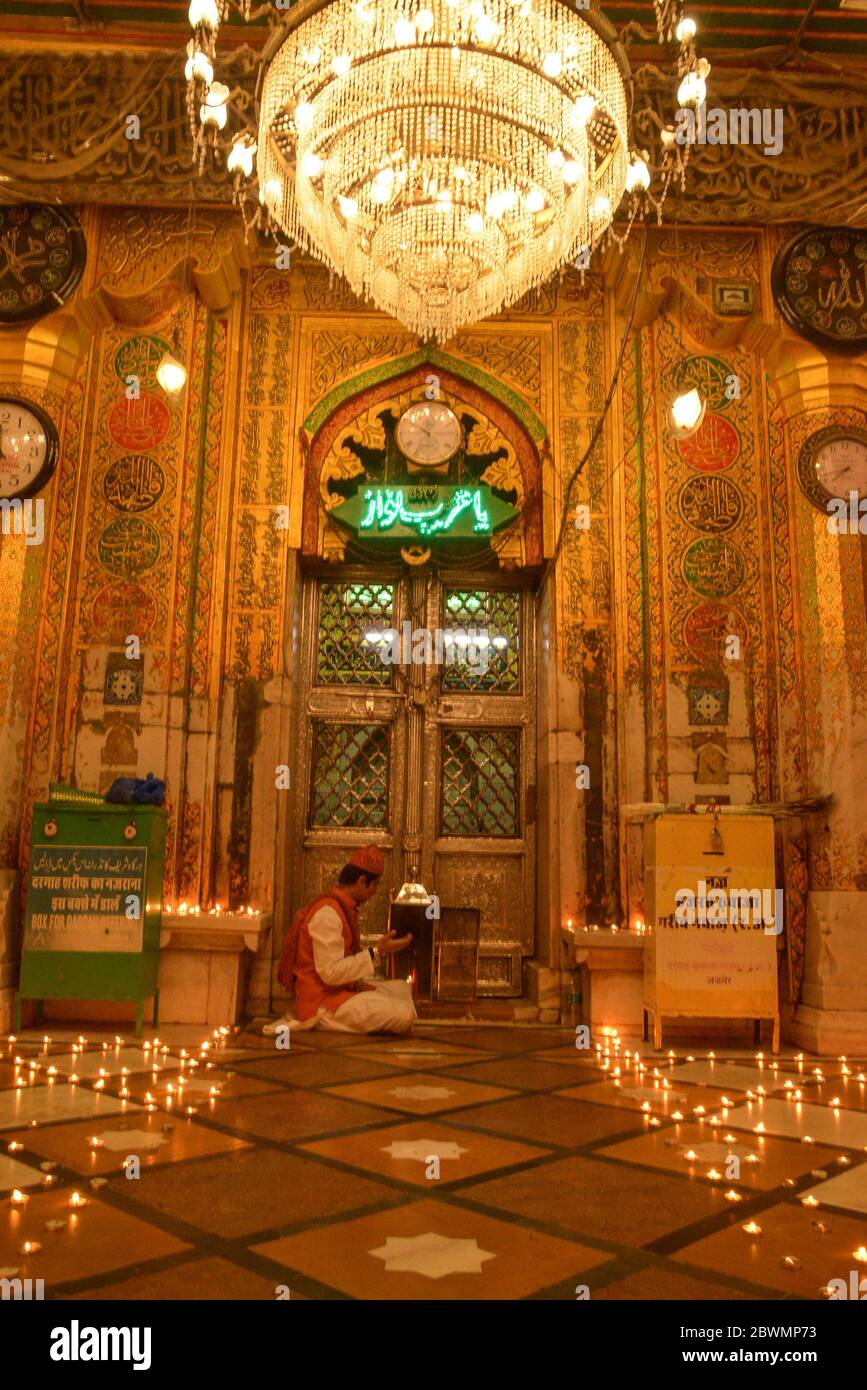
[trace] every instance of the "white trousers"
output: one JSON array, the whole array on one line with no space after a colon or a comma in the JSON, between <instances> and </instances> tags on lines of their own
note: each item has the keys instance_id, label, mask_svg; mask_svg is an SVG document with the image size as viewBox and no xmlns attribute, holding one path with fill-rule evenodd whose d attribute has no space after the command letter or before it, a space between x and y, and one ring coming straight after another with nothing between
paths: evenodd
<instances>
[{"instance_id":1,"label":"white trousers","mask_svg":"<svg viewBox=\"0 0 867 1390\"><path fill-rule=\"evenodd\" d=\"M417 1016L410 986L406 981L372 980L373 988L360 990L333 1012L323 1008L319 1012L316 1022L317 1027L330 1031L361 1033L377 1032L404 1033L409 1032Z\"/></svg>"}]
</instances>

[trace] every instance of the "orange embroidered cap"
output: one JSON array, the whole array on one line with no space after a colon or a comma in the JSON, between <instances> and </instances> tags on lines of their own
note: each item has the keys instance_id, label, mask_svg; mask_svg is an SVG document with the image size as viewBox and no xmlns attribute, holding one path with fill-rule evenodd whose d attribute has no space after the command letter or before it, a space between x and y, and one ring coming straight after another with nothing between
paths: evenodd
<instances>
[{"instance_id":1,"label":"orange embroidered cap","mask_svg":"<svg viewBox=\"0 0 867 1390\"><path fill-rule=\"evenodd\" d=\"M372 876L381 876L384 870L384 859L381 851L377 845L371 844L356 849L347 862L351 865L360 869Z\"/></svg>"}]
</instances>

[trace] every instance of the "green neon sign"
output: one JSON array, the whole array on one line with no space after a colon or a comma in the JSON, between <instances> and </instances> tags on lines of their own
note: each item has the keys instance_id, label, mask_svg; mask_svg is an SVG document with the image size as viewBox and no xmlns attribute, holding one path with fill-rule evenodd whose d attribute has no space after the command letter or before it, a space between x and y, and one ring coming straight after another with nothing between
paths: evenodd
<instances>
[{"instance_id":1,"label":"green neon sign","mask_svg":"<svg viewBox=\"0 0 867 1390\"><path fill-rule=\"evenodd\" d=\"M435 484L416 486L370 486L359 490L355 497L337 506L331 514L362 535L401 538L484 538L511 521L518 515L517 509L495 497L487 485L479 484L474 487Z\"/></svg>"}]
</instances>

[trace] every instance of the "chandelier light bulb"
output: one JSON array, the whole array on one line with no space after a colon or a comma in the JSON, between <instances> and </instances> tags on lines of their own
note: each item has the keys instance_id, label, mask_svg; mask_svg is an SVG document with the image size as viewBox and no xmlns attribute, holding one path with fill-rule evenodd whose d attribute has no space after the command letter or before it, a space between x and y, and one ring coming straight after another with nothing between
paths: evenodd
<instances>
[{"instance_id":1,"label":"chandelier light bulb","mask_svg":"<svg viewBox=\"0 0 867 1390\"><path fill-rule=\"evenodd\" d=\"M626 175L626 190L632 193L638 189L647 190L650 185L650 173L646 162L641 157L634 157L630 163Z\"/></svg>"},{"instance_id":2,"label":"chandelier light bulb","mask_svg":"<svg viewBox=\"0 0 867 1390\"><path fill-rule=\"evenodd\" d=\"M338 195L337 200L340 211L345 219L352 219L358 214L358 203L354 198Z\"/></svg>"},{"instance_id":3,"label":"chandelier light bulb","mask_svg":"<svg viewBox=\"0 0 867 1390\"><path fill-rule=\"evenodd\" d=\"M422 9L415 17L415 26L417 31L422 34L430 32L434 28L435 20L433 12L428 9Z\"/></svg>"},{"instance_id":4,"label":"chandelier light bulb","mask_svg":"<svg viewBox=\"0 0 867 1390\"><path fill-rule=\"evenodd\" d=\"M375 19L375 13L368 7L367 0L357 0L353 7L353 14L358 21L366 24L373 23Z\"/></svg>"},{"instance_id":5,"label":"chandelier light bulb","mask_svg":"<svg viewBox=\"0 0 867 1390\"><path fill-rule=\"evenodd\" d=\"M321 48L317 46L309 48L303 48L301 51L301 60L307 65L312 67L319 64L321 57Z\"/></svg>"},{"instance_id":6,"label":"chandelier light bulb","mask_svg":"<svg viewBox=\"0 0 867 1390\"><path fill-rule=\"evenodd\" d=\"M475 19L474 28L476 37L480 43L485 44L491 43L496 36L498 31L498 27L495 21L486 13L482 13Z\"/></svg>"},{"instance_id":7,"label":"chandelier light bulb","mask_svg":"<svg viewBox=\"0 0 867 1390\"><path fill-rule=\"evenodd\" d=\"M178 395L185 385L187 378L187 368L170 353L165 353L158 364L156 371L156 377L159 384L167 393L174 396Z\"/></svg>"},{"instance_id":8,"label":"chandelier light bulb","mask_svg":"<svg viewBox=\"0 0 867 1390\"><path fill-rule=\"evenodd\" d=\"M548 153L547 160L548 164L552 169L557 170L562 169L566 161L563 152L557 148Z\"/></svg>"},{"instance_id":9,"label":"chandelier light bulb","mask_svg":"<svg viewBox=\"0 0 867 1390\"><path fill-rule=\"evenodd\" d=\"M200 119L203 125L212 126L220 130L225 128L228 117L228 106L229 90L224 84L214 83L210 88L204 102L200 108Z\"/></svg>"},{"instance_id":10,"label":"chandelier light bulb","mask_svg":"<svg viewBox=\"0 0 867 1390\"><path fill-rule=\"evenodd\" d=\"M699 428L704 418L706 410L706 403L695 387L675 393L667 411L667 421L669 430L676 439L685 439L691 437Z\"/></svg>"},{"instance_id":11,"label":"chandelier light bulb","mask_svg":"<svg viewBox=\"0 0 867 1390\"><path fill-rule=\"evenodd\" d=\"M574 128L582 128L588 124L596 107L596 102L592 96L584 95L577 99L573 105L571 113L571 123Z\"/></svg>"},{"instance_id":12,"label":"chandelier light bulb","mask_svg":"<svg viewBox=\"0 0 867 1390\"><path fill-rule=\"evenodd\" d=\"M343 76L350 70L352 63L352 59L350 55L344 54L335 55L331 63L332 71L338 76Z\"/></svg>"},{"instance_id":13,"label":"chandelier light bulb","mask_svg":"<svg viewBox=\"0 0 867 1390\"><path fill-rule=\"evenodd\" d=\"M260 192L260 203L266 205L275 206L278 201L280 196L281 188L279 181L275 179L269 179L265 183Z\"/></svg>"},{"instance_id":14,"label":"chandelier light bulb","mask_svg":"<svg viewBox=\"0 0 867 1390\"><path fill-rule=\"evenodd\" d=\"M497 220L514 207L517 201L517 194L512 190L497 190L487 196L486 205L486 210L489 216Z\"/></svg>"},{"instance_id":15,"label":"chandelier light bulb","mask_svg":"<svg viewBox=\"0 0 867 1390\"><path fill-rule=\"evenodd\" d=\"M526 196L525 203L528 210L532 213L538 213L545 207L545 196L542 190L538 189L533 189Z\"/></svg>"},{"instance_id":16,"label":"chandelier light bulb","mask_svg":"<svg viewBox=\"0 0 867 1390\"><path fill-rule=\"evenodd\" d=\"M568 185L574 185L579 181L582 175L582 170L580 164L574 160L567 160L563 165L561 171L561 176L564 182Z\"/></svg>"},{"instance_id":17,"label":"chandelier light bulb","mask_svg":"<svg viewBox=\"0 0 867 1390\"><path fill-rule=\"evenodd\" d=\"M312 129L314 118L314 108L312 104L303 100L295 106L294 117L296 128L299 132L307 132Z\"/></svg>"},{"instance_id":18,"label":"chandelier light bulb","mask_svg":"<svg viewBox=\"0 0 867 1390\"><path fill-rule=\"evenodd\" d=\"M394 23L393 28L395 43L400 47L406 46L414 43L416 38L416 27L410 20L403 18L399 18Z\"/></svg>"},{"instance_id":19,"label":"chandelier light bulb","mask_svg":"<svg viewBox=\"0 0 867 1390\"><path fill-rule=\"evenodd\" d=\"M470 213L466 220L466 227L472 234L477 235L484 231L484 218L481 213L477 212Z\"/></svg>"},{"instance_id":20,"label":"chandelier light bulb","mask_svg":"<svg viewBox=\"0 0 867 1390\"><path fill-rule=\"evenodd\" d=\"M694 38L697 31L697 23L691 18L686 16L682 18L675 31L676 37L679 42L683 43Z\"/></svg>"},{"instance_id":21,"label":"chandelier light bulb","mask_svg":"<svg viewBox=\"0 0 867 1390\"><path fill-rule=\"evenodd\" d=\"M247 137L243 137L233 143L227 158L227 168L230 173L242 175L247 178L251 177L256 149L255 144L250 142Z\"/></svg>"},{"instance_id":22,"label":"chandelier light bulb","mask_svg":"<svg viewBox=\"0 0 867 1390\"><path fill-rule=\"evenodd\" d=\"M215 0L191 0L188 13L191 26L195 28L202 27L214 32L218 29L220 21L220 11Z\"/></svg>"},{"instance_id":23,"label":"chandelier light bulb","mask_svg":"<svg viewBox=\"0 0 867 1390\"><path fill-rule=\"evenodd\" d=\"M315 152L309 152L304 157L302 161L302 171L306 177L313 179L317 178L321 173L324 167L324 162Z\"/></svg>"},{"instance_id":24,"label":"chandelier light bulb","mask_svg":"<svg viewBox=\"0 0 867 1390\"><path fill-rule=\"evenodd\" d=\"M212 83L214 74L212 65L206 54L201 49L193 48L185 66L185 77L187 81L199 81L209 87Z\"/></svg>"},{"instance_id":25,"label":"chandelier light bulb","mask_svg":"<svg viewBox=\"0 0 867 1390\"><path fill-rule=\"evenodd\" d=\"M542 69L547 77L555 78L561 74L563 66L563 62L559 53L552 52L545 57L542 64Z\"/></svg>"},{"instance_id":26,"label":"chandelier light bulb","mask_svg":"<svg viewBox=\"0 0 867 1390\"><path fill-rule=\"evenodd\" d=\"M707 60L702 59L691 72L687 73L678 88L677 97L681 107L700 106L705 102L707 93L706 78L710 70L710 65Z\"/></svg>"},{"instance_id":27,"label":"chandelier light bulb","mask_svg":"<svg viewBox=\"0 0 867 1390\"><path fill-rule=\"evenodd\" d=\"M371 184L370 195L373 201L379 204L385 204L390 200L395 180L394 171L390 168L385 168L377 174Z\"/></svg>"},{"instance_id":28,"label":"chandelier light bulb","mask_svg":"<svg viewBox=\"0 0 867 1390\"><path fill-rule=\"evenodd\" d=\"M610 217L611 211L611 203L607 196L603 195L599 195L594 201L591 207L591 215L594 220L601 221Z\"/></svg>"}]
</instances>

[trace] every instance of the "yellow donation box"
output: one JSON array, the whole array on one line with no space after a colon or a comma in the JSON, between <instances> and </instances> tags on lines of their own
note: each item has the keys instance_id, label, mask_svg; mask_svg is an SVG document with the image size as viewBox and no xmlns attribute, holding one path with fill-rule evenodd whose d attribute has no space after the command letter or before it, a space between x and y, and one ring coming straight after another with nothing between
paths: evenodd
<instances>
[{"instance_id":1,"label":"yellow donation box","mask_svg":"<svg viewBox=\"0 0 867 1390\"><path fill-rule=\"evenodd\" d=\"M662 1017L767 1018L774 1020L773 1051L779 1050L777 942L783 928L782 892L776 889L773 818L764 814L720 815L704 814L662 814L645 823L645 910L651 931L645 942L644 975L644 1006L653 1020L655 1048L662 1046Z\"/></svg>"}]
</instances>

